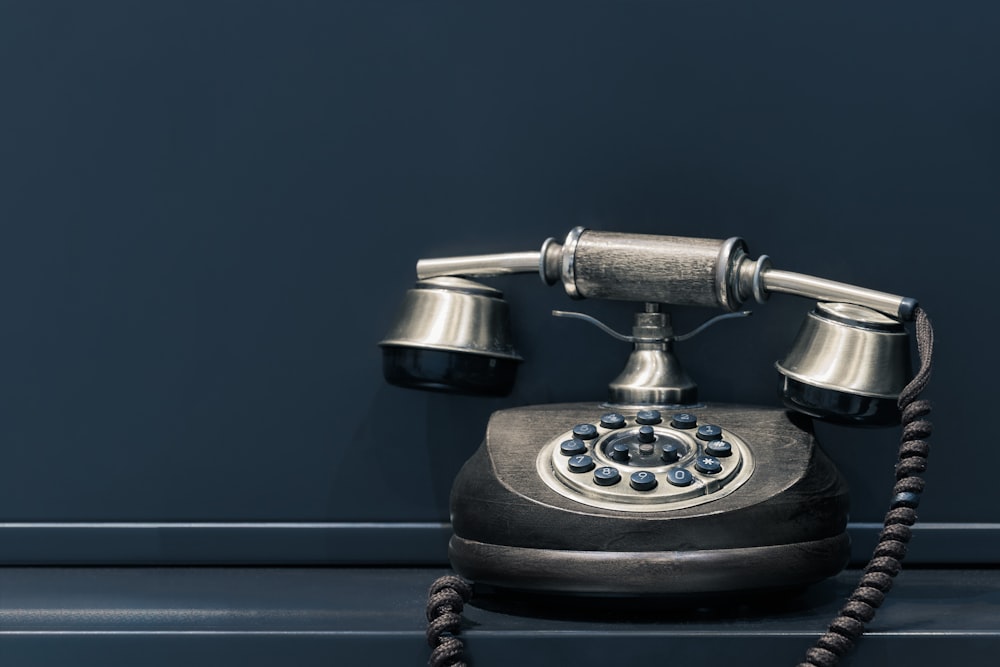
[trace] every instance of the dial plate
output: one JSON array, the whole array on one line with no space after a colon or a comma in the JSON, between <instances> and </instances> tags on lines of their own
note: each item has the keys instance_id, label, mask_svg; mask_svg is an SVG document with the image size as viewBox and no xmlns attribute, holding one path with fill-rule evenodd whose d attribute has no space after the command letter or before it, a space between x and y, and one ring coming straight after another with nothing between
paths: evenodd
<instances>
[{"instance_id":1,"label":"dial plate","mask_svg":"<svg viewBox=\"0 0 1000 667\"><path fill-rule=\"evenodd\" d=\"M664 511L695 506L726 496L748 480L754 468L752 452L747 443L736 434L717 424L697 424L697 416L690 413L660 415L656 410L643 410L635 413L613 413L595 416L592 422L577 425L553 438L543 446L536 461L539 474L548 486L562 495L590 506L634 512ZM588 439L579 438L580 433L588 433Z\"/></svg>"}]
</instances>

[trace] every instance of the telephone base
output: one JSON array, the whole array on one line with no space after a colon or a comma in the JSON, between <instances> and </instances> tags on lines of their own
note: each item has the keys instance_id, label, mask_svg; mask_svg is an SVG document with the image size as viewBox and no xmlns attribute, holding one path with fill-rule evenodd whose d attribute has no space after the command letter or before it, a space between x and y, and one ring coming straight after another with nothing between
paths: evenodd
<instances>
[{"instance_id":1,"label":"telephone base","mask_svg":"<svg viewBox=\"0 0 1000 667\"><path fill-rule=\"evenodd\" d=\"M650 426L650 410L597 403L578 403L521 407L493 413L483 443L462 468L452 487L450 560L457 573L478 584L544 593L604 596L675 596L737 593L809 585L834 575L847 565L850 545L846 531L849 500L846 482L815 441L811 419L777 408L706 404L680 409L663 406L651 411L663 419ZM610 486L603 476L609 469L617 479ZM565 442L578 432L583 442ZM683 467L685 480L672 478ZM649 487L634 484L654 477Z\"/></svg>"},{"instance_id":2,"label":"telephone base","mask_svg":"<svg viewBox=\"0 0 1000 667\"><path fill-rule=\"evenodd\" d=\"M623 597L678 596L751 592L756 590L790 588L812 584L837 574L845 565L851 542L846 532L836 536L804 543L699 551L628 552L618 551L565 551L485 544L453 536L449 544L449 556L454 568L473 581L500 588L577 595Z\"/></svg>"}]
</instances>

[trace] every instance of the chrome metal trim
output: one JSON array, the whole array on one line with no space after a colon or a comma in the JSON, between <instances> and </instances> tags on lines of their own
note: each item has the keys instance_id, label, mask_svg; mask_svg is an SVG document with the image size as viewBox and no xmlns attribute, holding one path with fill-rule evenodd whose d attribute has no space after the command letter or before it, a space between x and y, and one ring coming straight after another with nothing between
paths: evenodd
<instances>
[{"instance_id":1,"label":"chrome metal trim","mask_svg":"<svg viewBox=\"0 0 1000 667\"><path fill-rule=\"evenodd\" d=\"M730 310L736 310L743 303L739 296L738 281L738 268L741 258L747 255L747 247L745 241L739 237L731 237L726 239L720 249L717 261L715 274L716 286L716 298L720 306Z\"/></svg>"},{"instance_id":2,"label":"chrome metal trim","mask_svg":"<svg viewBox=\"0 0 1000 667\"><path fill-rule=\"evenodd\" d=\"M778 292L813 298L822 301L846 302L868 307L894 318L898 318L902 306L906 300L904 297L799 273L772 269L767 269L760 272L761 285L768 292Z\"/></svg>"},{"instance_id":3,"label":"chrome metal trim","mask_svg":"<svg viewBox=\"0 0 1000 667\"><path fill-rule=\"evenodd\" d=\"M772 263L768 255L761 255L757 260L753 269L752 288L752 295L757 303L762 304L768 300L769 295L763 284L762 274L772 268Z\"/></svg>"},{"instance_id":4,"label":"chrome metal trim","mask_svg":"<svg viewBox=\"0 0 1000 667\"><path fill-rule=\"evenodd\" d=\"M582 298L580 295L576 285L575 264L575 256L577 244L582 234L586 231L586 227L578 226L572 229L568 234L563 244L562 259L562 273L561 277L566 293L572 298L577 299Z\"/></svg>"},{"instance_id":5,"label":"chrome metal trim","mask_svg":"<svg viewBox=\"0 0 1000 667\"><path fill-rule=\"evenodd\" d=\"M538 271L542 256L541 251L519 252L422 259L418 260L416 267L417 278L422 279L443 276L462 276L487 277L518 273L528 273Z\"/></svg>"}]
</instances>

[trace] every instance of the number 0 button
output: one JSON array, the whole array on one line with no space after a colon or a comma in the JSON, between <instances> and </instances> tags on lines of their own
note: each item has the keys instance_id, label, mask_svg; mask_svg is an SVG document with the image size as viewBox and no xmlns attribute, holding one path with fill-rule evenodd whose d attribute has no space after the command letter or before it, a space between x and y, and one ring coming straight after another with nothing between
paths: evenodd
<instances>
[{"instance_id":1,"label":"number 0 button","mask_svg":"<svg viewBox=\"0 0 1000 667\"><path fill-rule=\"evenodd\" d=\"M638 471L631 474L630 479L630 486L637 491L649 491L656 487L657 483L655 477L652 473L645 471Z\"/></svg>"},{"instance_id":2,"label":"number 0 button","mask_svg":"<svg viewBox=\"0 0 1000 667\"><path fill-rule=\"evenodd\" d=\"M674 486L689 486L693 481L693 476L686 468L675 468L668 471L666 475L667 481Z\"/></svg>"}]
</instances>

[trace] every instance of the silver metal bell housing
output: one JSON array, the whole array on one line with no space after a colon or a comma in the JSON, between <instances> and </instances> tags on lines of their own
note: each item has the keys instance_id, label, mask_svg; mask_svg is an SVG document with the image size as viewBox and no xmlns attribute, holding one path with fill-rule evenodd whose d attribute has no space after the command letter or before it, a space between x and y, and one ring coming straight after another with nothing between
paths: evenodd
<instances>
[{"instance_id":1,"label":"silver metal bell housing","mask_svg":"<svg viewBox=\"0 0 1000 667\"><path fill-rule=\"evenodd\" d=\"M781 377L779 391L786 407L826 420L859 425L885 426L898 423L900 417L897 402L899 394L912 377L909 336L899 321L866 307L845 303L826 303L820 302L807 316L787 356L775 365Z\"/></svg>"},{"instance_id":2,"label":"silver metal bell housing","mask_svg":"<svg viewBox=\"0 0 1000 667\"><path fill-rule=\"evenodd\" d=\"M403 387L479 395L507 395L513 387L517 366L522 360L513 347L509 308L501 291L467 279L447 276L418 281L406 294L401 308L387 335L379 344L383 352L383 375L389 383Z\"/></svg>"}]
</instances>

